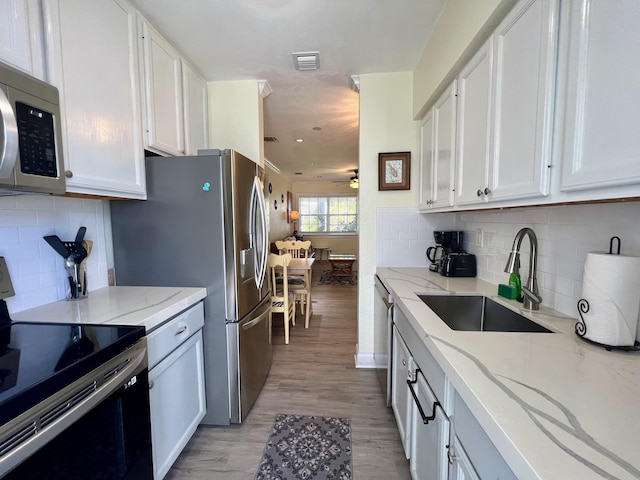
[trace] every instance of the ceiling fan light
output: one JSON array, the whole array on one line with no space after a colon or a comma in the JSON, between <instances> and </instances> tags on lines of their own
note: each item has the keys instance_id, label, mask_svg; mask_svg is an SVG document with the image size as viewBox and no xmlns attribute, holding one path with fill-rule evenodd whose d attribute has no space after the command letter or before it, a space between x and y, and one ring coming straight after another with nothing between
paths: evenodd
<instances>
[{"instance_id":1,"label":"ceiling fan light","mask_svg":"<svg viewBox=\"0 0 640 480\"><path fill-rule=\"evenodd\" d=\"M359 187L359 182L358 178L352 178L349 184L350 188L358 189Z\"/></svg>"}]
</instances>

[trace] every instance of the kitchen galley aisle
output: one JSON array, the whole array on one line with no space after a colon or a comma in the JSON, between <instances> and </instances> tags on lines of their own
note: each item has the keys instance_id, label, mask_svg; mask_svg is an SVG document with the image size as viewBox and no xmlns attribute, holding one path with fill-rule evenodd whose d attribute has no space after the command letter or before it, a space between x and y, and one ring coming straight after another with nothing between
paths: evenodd
<instances>
[{"instance_id":1,"label":"kitchen galley aisle","mask_svg":"<svg viewBox=\"0 0 640 480\"><path fill-rule=\"evenodd\" d=\"M313 315L308 329L304 329L304 316L296 308L296 326L291 328L291 343L285 346L281 315L274 316L273 339L273 362L269 376L261 393L244 424L227 427L200 426L168 474L165 480L208 479L238 480L254 478L276 414L281 413L343 417L351 418L354 478L365 478L369 480L410 479L409 467L404 455L392 411L385 406L375 370L354 368L354 346L357 341L357 285L318 285L323 268L328 270L329 262L315 262L313 276Z\"/></svg>"}]
</instances>

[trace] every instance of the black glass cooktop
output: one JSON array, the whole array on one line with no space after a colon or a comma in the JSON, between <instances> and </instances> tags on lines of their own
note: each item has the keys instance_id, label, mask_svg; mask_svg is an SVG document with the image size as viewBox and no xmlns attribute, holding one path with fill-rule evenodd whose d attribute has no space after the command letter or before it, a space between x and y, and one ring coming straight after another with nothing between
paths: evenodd
<instances>
[{"instance_id":1,"label":"black glass cooktop","mask_svg":"<svg viewBox=\"0 0 640 480\"><path fill-rule=\"evenodd\" d=\"M67 324L14 322L0 326L0 425L33 407L49 396L101 365L133 344L145 334L144 327L103 325L73 325Z\"/></svg>"}]
</instances>

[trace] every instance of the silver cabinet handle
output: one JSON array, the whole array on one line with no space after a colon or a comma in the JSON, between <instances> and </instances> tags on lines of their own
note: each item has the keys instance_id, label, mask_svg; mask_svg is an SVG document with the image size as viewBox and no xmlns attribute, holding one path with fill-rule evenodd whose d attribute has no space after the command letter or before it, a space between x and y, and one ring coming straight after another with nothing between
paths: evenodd
<instances>
[{"instance_id":1,"label":"silver cabinet handle","mask_svg":"<svg viewBox=\"0 0 640 480\"><path fill-rule=\"evenodd\" d=\"M153 380L149 380L148 385L149 390L151 390L154 386L154 382Z\"/></svg>"},{"instance_id":2,"label":"silver cabinet handle","mask_svg":"<svg viewBox=\"0 0 640 480\"><path fill-rule=\"evenodd\" d=\"M478 189L476 193L478 197L481 197L483 195L483 191L479 189Z\"/></svg>"},{"instance_id":3,"label":"silver cabinet handle","mask_svg":"<svg viewBox=\"0 0 640 480\"><path fill-rule=\"evenodd\" d=\"M73 176L73 172L69 170L66 170L65 173L65 177L68 178L72 178Z\"/></svg>"},{"instance_id":4,"label":"silver cabinet handle","mask_svg":"<svg viewBox=\"0 0 640 480\"><path fill-rule=\"evenodd\" d=\"M406 361L403 357L402 361L402 365L405 366L407 365Z\"/></svg>"},{"instance_id":5,"label":"silver cabinet handle","mask_svg":"<svg viewBox=\"0 0 640 480\"><path fill-rule=\"evenodd\" d=\"M492 192L491 191L487 186L484 190L484 194L487 195L488 195Z\"/></svg>"},{"instance_id":6,"label":"silver cabinet handle","mask_svg":"<svg viewBox=\"0 0 640 480\"><path fill-rule=\"evenodd\" d=\"M178 336L182 334L187 330L187 326L186 325L182 325L179 330L175 332L174 336Z\"/></svg>"}]
</instances>

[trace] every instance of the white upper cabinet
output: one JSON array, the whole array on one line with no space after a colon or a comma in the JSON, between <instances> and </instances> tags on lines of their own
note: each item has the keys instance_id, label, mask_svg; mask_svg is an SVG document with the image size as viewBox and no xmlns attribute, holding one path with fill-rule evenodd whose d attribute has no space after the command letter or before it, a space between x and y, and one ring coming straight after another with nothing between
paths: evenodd
<instances>
[{"instance_id":1,"label":"white upper cabinet","mask_svg":"<svg viewBox=\"0 0 640 480\"><path fill-rule=\"evenodd\" d=\"M193 68L183 60L182 65L183 100L185 115L185 154L190 155L196 155L198 150L208 148L208 132L207 85L205 80L197 74Z\"/></svg>"},{"instance_id":2,"label":"white upper cabinet","mask_svg":"<svg viewBox=\"0 0 640 480\"><path fill-rule=\"evenodd\" d=\"M562 145L562 173L561 190L568 191L627 185L640 183L640 2L634 1L605 2L592 0L574 0L562 6L567 9L569 34L567 59L566 88L564 99L565 126Z\"/></svg>"},{"instance_id":3,"label":"white upper cabinet","mask_svg":"<svg viewBox=\"0 0 640 480\"><path fill-rule=\"evenodd\" d=\"M456 91L456 82L454 81L437 100L432 108L423 119L420 129L420 172L421 170L419 209L424 210L449 208L453 205L455 154Z\"/></svg>"},{"instance_id":4,"label":"white upper cabinet","mask_svg":"<svg viewBox=\"0 0 640 480\"><path fill-rule=\"evenodd\" d=\"M423 119L420 128L420 158L419 162L420 168L420 175L419 208L422 210L430 208L433 203L433 195L434 183L433 179L434 159L434 133L433 110L432 108Z\"/></svg>"},{"instance_id":5,"label":"white upper cabinet","mask_svg":"<svg viewBox=\"0 0 640 480\"><path fill-rule=\"evenodd\" d=\"M489 201L548 195L549 191L549 172L551 165L553 106L555 82L557 39L557 0L525 0L518 3L497 28L493 36L493 127L491 152L492 164L489 179Z\"/></svg>"},{"instance_id":6,"label":"white upper cabinet","mask_svg":"<svg viewBox=\"0 0 640 480\"><path fill-rule=\"evenodd\" d=\"M144 118L145 148L158 153L165 153L171 155L184 155L184 117L181 64L181 59L180 55L171 44L164 39L147 21L141 20L142 43L143 47L145 113Z\"/></svg>"},{"instance_id":7,"label":"white upper cabinet","mask_svg":"<svg viewBox=\"0 0 640 480\"><path fill-rule=\"evenodd\" d=\"M40 79L44 79L44 62L41 7L39 0L1 0L0 5L0 60L24 71Z\"/></svg>"},{"instance_id":8,"label":"white upper cabinet","mask_svg":"<svg viewBox=\"0 0 640 480\"><path fill-rule=\"evenodd\" d=\"M206 81L191 67L174 47L144 19L140 17L143 65L144 119L144 148L159 154L168 155L196 155L198 149L208 148L208 119L207 86Z\"/></svg>"},{"instance_id":9,"label":"white upper cabinet","mask_svg":"<svg viewBox=\"0 0 640 480\"><path fill-rule=\"evenodd\" d=\"M43 0L45 20L48 27L47 46L49 80L60 90L67 183L67 191L73 193L126 198L146 198L144 159L141 136L136 20L136 12L126 0Z\"/></svg>"},{"instance_id":10,"label":"white upper cabinet","mask_svg":"<svg viewBox=\"0 0 640 480\"><path fill-rule=\"evenodd\" d=\"M447 207L453 205L454 172L455 162L455 133L456 111L456 82L454 81L435 103L433 112L434 124L434 149L433 162L434 166L433 173L434 182L432 207Z\"/></svg>"},{"instance_id":11,"label":"white upper cabinet","mask_svg":"<svg viewBox=\"0 0 640 480\"><path fill-rule=\"evenodd\" d=\"M456 184L455 197L455 205L463 205L485 201L489 192L490 147L491 121L490 108L491 104L492 42L487 42L463 69L458 77L457 120Z\"/></svg>"}]
</instances>

